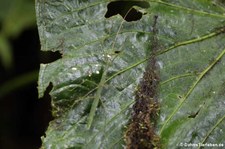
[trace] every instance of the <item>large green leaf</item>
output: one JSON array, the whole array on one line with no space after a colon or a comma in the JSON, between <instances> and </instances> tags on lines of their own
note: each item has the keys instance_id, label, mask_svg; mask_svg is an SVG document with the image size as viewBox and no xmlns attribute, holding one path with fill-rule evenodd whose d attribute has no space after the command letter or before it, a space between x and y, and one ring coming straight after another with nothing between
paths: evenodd
<instances>
[{"instance_id":1,"label":"large green leaf","mask_svg":"<svg viewBox=\"0 0 225 149\"><path fill-rule=\"evenodd\" d=\"M204 143L225 144L225 124L224 120L225 116L225 68L225 48L225 23L225 8L223 2L204 0L187 1L165 0L149 0L150 7L140 20L131 22L124 21L122 17L117 15L107 19L103 16L107 13L107 5L111 0L78 0L74 1L64 0L36 0L36 7L40 39L43 51L60 51L62 58L49 64L41 64L38 86L39 96L42 97L49 84L54 84L50 94L52 98L53 114L57 117L50 124L43 141L43 148L108 148L123 148L126 127L131 116L132 106L134 102L134 92L144 72L146 60L151 49L151 43L153 16L158 14L158 35L160 50L157 56L160 69L160 79L159 100L161 109L157 132L160 136L162 148L182 148L182 144L196 143ZM189 148L199 148L193 146Z\"/></svg>"}]
</instances>

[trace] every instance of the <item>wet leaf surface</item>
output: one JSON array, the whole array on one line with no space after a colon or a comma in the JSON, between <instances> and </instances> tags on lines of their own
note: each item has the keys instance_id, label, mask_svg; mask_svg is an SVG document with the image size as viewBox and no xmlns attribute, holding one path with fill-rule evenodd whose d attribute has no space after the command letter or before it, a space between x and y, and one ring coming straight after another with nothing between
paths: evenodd
<instances>
[{"instance_id":1,"label":"wet leaf surface","mask_svg":"<svg viewBox=\"0 0 225 149\"><path fill-rule=\"evenodd\" d=\"M224 86L225 82L225 57L225 33L225 11L224 4L217 1L171 1L149 0L150 6L140 20L127 22L118 14L106 19L107 6L110 2L109 0L65 1L48 0L48 1L36 0L36 7L37 20L40 38L43 51L60 51L62 58L48 64L41 64L38 84L39 96L42 97L50 82L54 85L51 92L53 112L56 117L50 124L45 137L42 138L44 148L108 148L123 148L124 142L124 136L131 114L135 90L145 70L147 53L151 53L152 21L153 16L158 15L158 31L159 51L157 55L158 64L160 68L160 87L159 91L160 115L156 131L161 138L162 148L179 148L180 143L224 143L225 119L225 104L224 100L225 94Z\"/></svg>"}]
</instances>

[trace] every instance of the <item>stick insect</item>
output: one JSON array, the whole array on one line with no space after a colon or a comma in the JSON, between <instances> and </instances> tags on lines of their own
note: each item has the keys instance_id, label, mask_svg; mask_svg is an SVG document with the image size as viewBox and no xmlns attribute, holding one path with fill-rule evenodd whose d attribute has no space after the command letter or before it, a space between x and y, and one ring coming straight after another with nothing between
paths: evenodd
<instances>
[{"instance_id":1,"label":"stick insect","mask_svg":"<svg viewBox=\"0 0 225 149\"><path fill-rule=\"evenodd\" d=\"M104 70L103 68L103 72L102 77L98 86L97 85L97 90L95 95L94 100L92 104L91 108L87 121L87 127L89 130L91 126L96 112L97 107L99 103L100 97L101 99L101 94L105 83L108 81L107 76L108 70L111 63L115 60L118 55L121 54L121 50L114 50L115 49L115 45L119 34L120 33L126 17L132 9L133 8L130 8L124 17L122 22L121 23L117 32L113 43L112 42L112 47L111 49L115 51L117 51L113 53L118 53L118 54L115 55L114 58L112 58L108 56L106 56L106 64ZM119 51L120 51L119 54L118 52Z\"/></svg>"}]
</instances>

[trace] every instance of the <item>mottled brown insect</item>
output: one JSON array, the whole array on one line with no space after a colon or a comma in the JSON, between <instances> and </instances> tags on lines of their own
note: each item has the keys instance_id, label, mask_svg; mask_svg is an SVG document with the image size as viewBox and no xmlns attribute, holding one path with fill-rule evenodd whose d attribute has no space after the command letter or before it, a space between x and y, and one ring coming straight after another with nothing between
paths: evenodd
<instances>
[{"instance_id":1,"label":"mottled brown insect","mask_svg":"<svg viewBox=\"0 0 225 149\"><path fill-rule=\"evenodd\" d=\"M152 27L153 29L153 36L151 40L152 43L151 48L152 50L150 54L151 54L144 72L142 80L141 80L135 93L135 104L133 105L133 109L132 118L129 126L128 127L126 134L125 139L127 145L126 149L147 149L160 148L159 139L155 131L156 123L157 118L159 114L159 106L157 96L157 91L159 83L159 70L156 61L156 53L158 49L157 30L156 26L157 20L157 16L154 17L154 22Z\"/></svg>"}]
</instances>

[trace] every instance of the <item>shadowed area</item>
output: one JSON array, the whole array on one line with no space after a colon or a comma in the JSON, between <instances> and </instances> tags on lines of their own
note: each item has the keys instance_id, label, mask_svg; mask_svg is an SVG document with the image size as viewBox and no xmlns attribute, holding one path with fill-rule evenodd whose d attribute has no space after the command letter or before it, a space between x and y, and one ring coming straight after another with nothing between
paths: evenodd
<instances>
[{"instance_id":1,"label":"shadowed area","mask_svg":"<svg viewBox=\"0 0 225 149\"><path fill-rule=\"evenodd\" d=\"M149 8L150 6L148 2L142 1L113 1L115 2L110 2L107 7L108 9L107 13L105 15L106 18L109 18L115 15L119 14L128 22L140 20L142 17L143 13L142 13L137 10L131 7L136 6L138 6L144 8Z\"/></svg>"}]
</instances>

